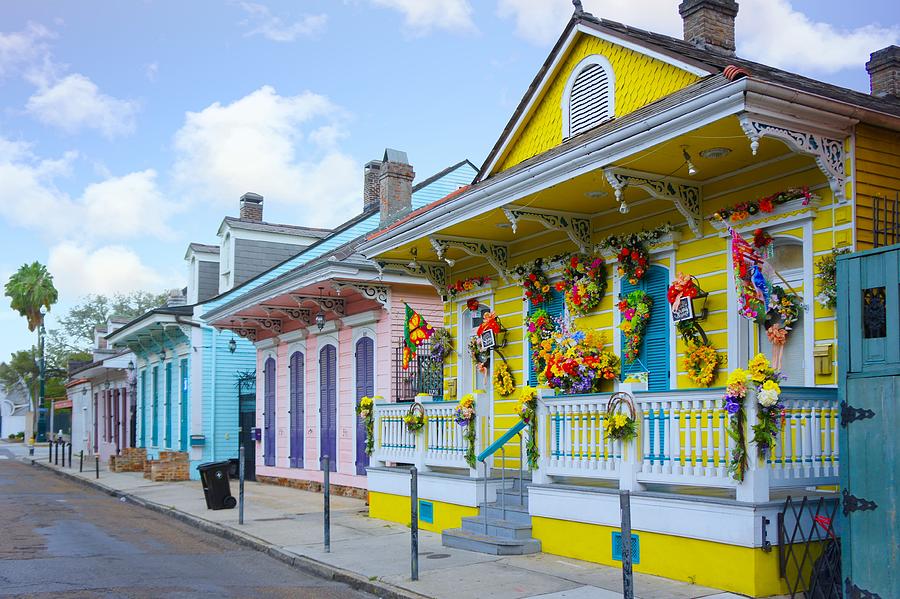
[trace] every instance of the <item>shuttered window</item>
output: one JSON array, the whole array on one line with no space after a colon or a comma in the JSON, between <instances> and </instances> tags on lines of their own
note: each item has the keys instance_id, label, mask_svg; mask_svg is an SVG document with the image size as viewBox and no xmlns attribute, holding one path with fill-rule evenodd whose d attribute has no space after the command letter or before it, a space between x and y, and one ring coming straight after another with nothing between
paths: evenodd
<instances>
[{"instance_id":1,"label":"shuttered window","mask_svg":"<svg viewBox=\"0 0 900 599\"><path fill-rule=\"evenodd\" d=\"M622 375L623 381L630 373L649 372L648 391L663 391L669 389L670 374L669 369L669 337L672 326L668 308L667 292L668 288L668 270L655 265L650 267L637 285L632 285L624 278L621 282L621 293L623 297L630 292L640 288L653 299L649 322L646 326L638 358L630 364L625 364L625 339L621 339Z\"/></svg>"},{"instance_id":2,"label":"shuttered window","mask_svg":"<svg viewBox=\"0 0 900 599\"><path fill-rule=\"evenodd\" d=\"M304 354L298 351L292 354L289 361L290 377L290 428L291 432L290 441L290 466L294 468L302 468L304 456L305 402L305 361Z\"/></svg>"},{"instance_id":3,"label":"shuttered window","mask_svg":"<svg viewBox=\"0 0 900 599\"><path fill-rule=\"evenodd\" d=\"M565 312L565 308L564 293L553 289L549 292L549 298L544 304L535 306L529 302L529 316L533 314L537 309L543 308L547 311L551 319L557 320L563 316ZM538 385L538 373L535 369L534 364L531 358L532 347L530 341L527 344L528 357L527 355L528 367L528 385L534 387Z\"/></svg>"},{"instance_id":4,"label":"shuttered window","mask_svg":"<svg viewBox=\"0 0 900 599\"><path fill-rule=\"evenodd\" d=\"M585 66L577 75L572 86L569 98L569 130L565 135L573 136L589 129L611 118L613 113L612 93L610 75L606 68L599 64L593 63Z\"/></svg>"}]
</instances>

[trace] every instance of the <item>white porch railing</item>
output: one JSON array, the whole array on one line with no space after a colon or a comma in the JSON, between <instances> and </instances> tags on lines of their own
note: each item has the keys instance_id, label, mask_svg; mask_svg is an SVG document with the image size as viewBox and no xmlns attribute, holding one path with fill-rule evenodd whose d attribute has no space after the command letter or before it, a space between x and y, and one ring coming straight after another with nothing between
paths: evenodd
<instances>
[{"instance_id":1,"label":"white porch railing","mask_svg":"<svg viewBox=\"0 0 900 599\"><path fill-rule=\"evenodd\" d=\"M411 403L376 403L374 407L374 429L375 437L372 461L384 464L414 464L421 471L426 471L431 467L443 467L468 469L473 473L465 459L467 443L464 437L464 428L455 422L453 415L458 402L422 401L425 412L426 422L422 430L412 433L408 431L403 419L410 407ZM476 415L475 455L483 449L482 441L486 438L489 427L489 418Z\"/></svg>"},{"instance_id":2,"label":"white porch railing","mask_svg":"<svg viewBox=\"0 0 900 599\"><path fill-rule=\"evenodd\" d=\"M733 442L727 434L727 413L722 409L721 389L663 393L641 392L634 394L639 426L638 438L627 443L606 439L602 433L608 394L561 397L544 396L539 402L538 416L540 463L533 480L543 481L562 476L619 480L619 488L636 489L646 483L737 488L738 499L750 501L767 501L770 488L837 484L839 458L837 441L838 411L836 389L785 387L782 395L785 411L777 442L763 462L757 458L750 427L756 423L757 405L751 393L745 401L747 418L748 468L743 483L736 482L728 472L727 465Z\"/></svg>"}]
</instances>

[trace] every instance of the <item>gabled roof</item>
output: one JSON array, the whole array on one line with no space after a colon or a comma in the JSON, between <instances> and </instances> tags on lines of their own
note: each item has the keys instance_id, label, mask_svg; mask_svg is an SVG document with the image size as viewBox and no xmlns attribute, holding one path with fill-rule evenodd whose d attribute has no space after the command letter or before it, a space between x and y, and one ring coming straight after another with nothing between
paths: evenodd
<instances>
[{"instance_id":1,"label":"gabled roof","mask_svg":"<svg viewBox=\"0 0 900 599\"><path fill-rule=\"evenodd\" d=\"M232 229L241 229L255 231L291 234L302 235L311 237L324 238L332 233L332 229L319 228L282 224L264 222L250 221L234 217L225 217L219 231L227 223Z\"/></svg>"},{"instance_id":2,"label":"gabled roof","mask_svg":"<svg viewBox=\"0 0 900 599\"><path fill-rule=\"evenodd\" d=\"M564 53L578 31L597 36L615 43L621 43L661 58L684 64L686 68L695 67L695 73L707 72L708 76L720 72L730 65L744 68L756 79L777 84L811 94L895 117L900 117L900 103L896 99L873 96L737 57L706 50L677 38L632 27L613 21L598 18L588 13L575 13L571 19L520 101L507 124L479 170L475 182L486 179L495 162L512 136L535 96L541 92L548 76L556 66L560 55Z\"/></svg>"},{"instance_id":3,"label":"gabled roof","mask_svg":"<svg viewBox=\"0 0 900 599\"><path fill-rule=\"evenodd\" d=\"M220 247L217 245L206 244L195 242L191 242L188 247L188 252L192 251L206 253L211 253L220 254Z\"/></svg>"},{"instance_id":4,"label":"gabled roof","mask_svg":"<svg viewBox=\"0 0 900 599\"><path fill-rule=\"evenodd\" d=\"M106 340L111 340L113 337L120 336L129 330L136 328L142 323L152 321L154 316L185 316L189 317L193 315L194 304L189 305L185 305L155 308L148 311L133 319L123 326L105 336Z\"/></svg>"}]
</instances>

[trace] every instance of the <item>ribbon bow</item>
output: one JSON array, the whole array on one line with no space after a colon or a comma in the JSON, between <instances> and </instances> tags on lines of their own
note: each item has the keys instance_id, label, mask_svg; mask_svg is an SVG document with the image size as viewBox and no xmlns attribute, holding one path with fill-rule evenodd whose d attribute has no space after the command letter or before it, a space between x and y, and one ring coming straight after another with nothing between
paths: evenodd
<instances>
[{"instance_id":1,"label":"ribbon bow","mask_svg":"<svg viewBox=\"0 0 900 599\"><path fill-rule=\"evenodd\" d=\"M486 331L490 330L497 334L499 334L501 327L497 316L495 312L485 312L482 317L482 322L477 329L476 333L480 336Z\"/></svg>"}]
</instances>

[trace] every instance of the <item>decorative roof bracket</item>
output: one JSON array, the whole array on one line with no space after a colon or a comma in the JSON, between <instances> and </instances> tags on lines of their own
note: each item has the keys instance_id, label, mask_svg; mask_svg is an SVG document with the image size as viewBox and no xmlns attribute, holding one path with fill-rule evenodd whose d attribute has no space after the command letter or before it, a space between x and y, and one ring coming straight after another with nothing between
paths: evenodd
<instances>
[{"instance_id":1,"label":"decorative roof bracket","mask_svg":"<svg viewBox=\"0 0 900 599\"><path fill-rule=\"evenodd\" d=\"M509 205L501 209L511 224L513 233L517 232L517 224L519 220L530 220L539 222L547 229L565 232L568 236L579 248L581 252L586 252L591 243L591 225L590 216L563 212L542 210Z\"/></svg>"},{"instance_id":2,"label":"decorative roof bracket","mask_svg":"<svg viewBox=\"0 0 900 599\"><path fill-rule=\"evenodd\" d=\"M457 237L440 237L434 236L429 239L439 259L443 259L447 249L452 248L460 249L470 255L486 259L502 279L507 280L508 264L508 247L504 244L490 243L474 239Z\"/></svg>"},{"instance_id":3,"label":"decorative roof bracket","mask_svg":"<svg viewBox=\"0 0 900 599\"><path fill-rule=\"evenodd\" d=\"M844 187L845 183L843 141L808 132L795 130L782 126L760 121L756 117L745 113L738 117L742 128L749 140L752 153L756 156L759 146L759 140L763 137L771 137L780 140L793 150L813 157L818 167L827 178L836 202L845 202Z\"/></svg>"},{"instance_id":4,"label":"decorative roof bracket","mask_svg":"<svg viewBox=\"0 0 900 599\"><path fill-rule=\"evenodd\" d=\"M252 342L256 342L257 338L257 332L256 328L233 325L223 327L224 329L229 330L241 337L249 340Z\"/></svg>"},{"instance_id":5,"label":"decorative roof bracket","mask_svg":"<svg viewBox=\"0 0 900 599\"><path fill-rule=\"evenodd\" d=\"M343 298L338 298L327 296L304 295L296 294L290 294L291 298L301 306L305 302L312 302L316 304L320 310L333 313L339 316L345 316L345 303Z\"/></svg>"},{"instance_id":6,"label":"decorative roof bracket","mask_svg":"<svg viewBox=\"0 0 900 599\"><path fill-rule=\"evenodd\" d=\"M242 325L250 324L253 326L257 326L276 334L281 334L283 331L282 320L277 318L259 317L241 317L240 321Z\"/></svg>"},{"instance_id":7,"label":"decorative roof bracket","mask_svg":"<svg viewBox=\"0 0 900 599\"><path fill-rule=\"evenodd\" d=\"M275 305L261 305L260 307L270 316L277 313L282 314L293 320L300 321L307 325L311 323L311 310L307 308L298 308Z\"/></svg>"},{"instance_id":8,"label":"decorative roof bracket","mask_svg":"<svg viewBox=\"0 0 900 599\"><path fill-rule=\"evenodd\" d=\"M605 177L610 185L615 191L616 199L621 202L623 190L630 186L642 189L657 199L671 201L686 220L689 227L697 238L702 237L702 229L701 198L699 187L671 180L655 174L611 167L603 169Z\"/></svg>"},{"instance_id":9,"label":"decorative roof bracket","mask_svg":"<svg viewBox=\"0 0 900 599\"><path fill-rule=\"evenodd\" d=\"M376 265L380 274L383 274L384 270L394 270L404 272L410 275L425 278L436 290L440 294L446 293L448 276L446 268L443 264L435 262L430 262L416 261L414 267L410 267L410 263L399 260L377 260Z\"/></svg>"},{"instance_id":10,"label":"decorative roof bracket","mask_svg":"<svg viewBox=\"0 0 900 599\"><path fill-rule=\"evenodd\" d=\"M366 299L375 301L387 308L390 301L390 288L384 285L371 284L358 282L335 282L333 286L339 294L343 288L349 288L357 291Z\"/></svg>"}]
</instances>

